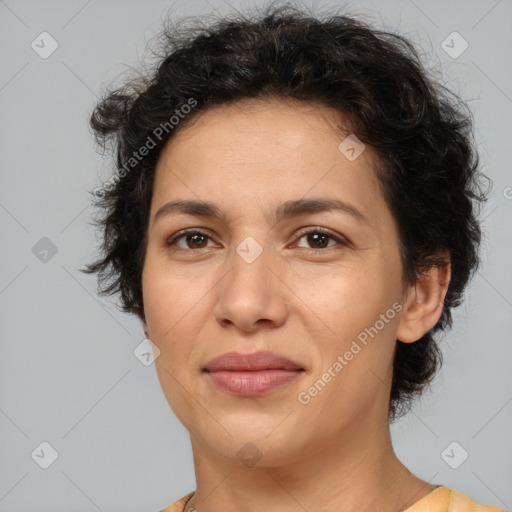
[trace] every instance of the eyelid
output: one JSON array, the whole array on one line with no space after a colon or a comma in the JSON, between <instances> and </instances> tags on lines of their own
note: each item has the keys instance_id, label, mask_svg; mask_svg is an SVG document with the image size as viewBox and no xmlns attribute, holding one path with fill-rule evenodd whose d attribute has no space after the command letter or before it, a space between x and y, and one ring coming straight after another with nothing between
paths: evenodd
<instances>
[{"instance_id":1,"label":"eyelid","mask_svg":"<svg viewBox=\"0 0 512 512\"><path fill-rule=\"evenodd\" d=\"M299 230L294 236L301 237L306 234L319 232L320 233L326 234L330 236L340 242L348 242L348 240L340 234L327 228L320 226L315 225L311 226L308 226Z\"/></svg>"},{"instance_id":2,"label":"eyelid","mask_svg":"<svg viewBox=\"0 0 512 512\"><path fill-rule=\"evenodd\" d=\"M344 246L350 245L350 241L345 237L327 228L319 226L309 226L302 228L294 234L294 239L300 240L302 237L311 233L322 233L327 235L339 245ZM175 245L178 240L187 235L191 235L198 234L204 236L212 241L213 238L205 228L187 228L176 233L166 240L166 245L169 246ZM324 252L328 252L329 249L333 249L334 245L329 248L311 249L301 247L300 249L304 251L318 254ZM177 250L188 251L195 251L200 250L178 248ZM209 249L207 247L200 249Z\"/></svg>"},{"instance_id":3,"label":"eyelid","mask_svg":"<svg viewBox=\"0 0 512 512\"><path fill-rule=\"evenodd\" d=\"M311 233L321 233L327 235L339 245L342 246L346 246L350 245L350 241L342 235L327 228L319 226L308 226L298 231L294 236L299 240L304 236ZM323 249L316 249L300 248L307 252L313 252L318 254L324 252L329 252L329 250L335 249L335 246L331 246Z\"/></svg>"},{"instance_id":4,"label":"eyelid","mask_svg":"<svg viewBox=\"0 0 512 512\"><path fill-rule=\"evenodd\" d=\"M165 245L169 246L174 245L176 241L187 235L191 235L198 234L206 237L211 240L213 237L209 232L209 231L204 228L188 228L179 231L170 237L165 241ZM190 251L191 249L180 249L182 250Z\"/></svg>"}]
</instances>

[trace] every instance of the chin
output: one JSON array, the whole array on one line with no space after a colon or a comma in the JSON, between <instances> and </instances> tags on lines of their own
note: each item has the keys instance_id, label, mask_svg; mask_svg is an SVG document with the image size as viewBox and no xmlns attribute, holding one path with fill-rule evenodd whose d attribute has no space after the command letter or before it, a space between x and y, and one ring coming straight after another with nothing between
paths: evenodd
<instances>
[{"instance_id":1,"label":"chin","mask_svg":"<svg viewBox=\"0 0 512 512\"><path fill-rule=\"evenodd\" d=\"M247 417L230 418L231 422L224 417L222 423L223 429L216 424L203 424L200 428L197 422L194 429L190 430L192 439L200 440L203 447L216 454L223 459L247 467L276 467L292 463L303 456L303 449L315 442L298 436L301 431L296 425L285 425L286 414L278 417L267 417L255 419L254 415Z\"/></svg>"}]
</instances>

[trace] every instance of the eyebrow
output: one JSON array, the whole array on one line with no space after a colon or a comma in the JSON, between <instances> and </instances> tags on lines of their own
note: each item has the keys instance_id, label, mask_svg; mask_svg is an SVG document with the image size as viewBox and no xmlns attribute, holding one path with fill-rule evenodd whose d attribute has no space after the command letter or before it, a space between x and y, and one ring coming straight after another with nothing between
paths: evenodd
<instances>
[{"instance_id":1,"label":"eyebrow","mask_svg":"<svg viewBox=\"0 0 512 512\"><path fill-rule=\"evenodd\" d=\"M270 218L275 223L305 214L316 213L330 211L338 211L349 215L361 222L370 224L368 218L356 207L342 200L331 198L311 198L286 201L275 209ZM158 209L154 216L154 222L162 217L175 214L185 214L208 218L213 218L223 220L227 218L217 205L211 202L194 200L176 200L167 203Z\"/></svg>"}]
</instances>

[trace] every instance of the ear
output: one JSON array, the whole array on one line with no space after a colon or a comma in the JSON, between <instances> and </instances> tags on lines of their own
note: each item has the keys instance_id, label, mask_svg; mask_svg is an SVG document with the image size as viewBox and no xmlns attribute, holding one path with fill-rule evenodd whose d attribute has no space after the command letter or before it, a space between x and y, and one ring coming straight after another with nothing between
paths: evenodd
<instances>
[{"instance_id":1,"label":"ear","mask_svg":"<svg viewBox=\"0 0 512 512\"><path fill-rule=\"evenodd\" d=\"M425 274L419 275L415 284L410 287L405 304L403 312L400 319L397 331L397 339L402 342L409 343L415 342L419 339L435 325L441 316L445 298L451 276L451 266L449 252L444 250L440 255L445 263L434 266Z\"/></svg>"}]
</instances>

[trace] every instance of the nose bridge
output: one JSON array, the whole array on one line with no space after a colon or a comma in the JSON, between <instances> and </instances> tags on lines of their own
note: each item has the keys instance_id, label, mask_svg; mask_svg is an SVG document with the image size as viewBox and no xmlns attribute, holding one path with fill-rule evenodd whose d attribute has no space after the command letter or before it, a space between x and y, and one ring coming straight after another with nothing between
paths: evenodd
<instances>
[{"instance_id":1,"label":"nose bridge","mask_svg":"<svg viewBox=\"0 0 512 512\"><path fill-rule=\"evenodd\" d=\"M269 291L269 280L271 272L268 267L272 266L270 250L268 246L264 246L265 242L261 235L259 243L254 236L248 236L234 247L229 256L229 264L232 269L231 276L228 280L234 287L240 286L242 287L249 286L254 293L261 293Z\"/></svg>"},{"instance_id":2,"label":"nose bridge","mask_svg":"<svg viewBox=\"0 0 512 512\"><path fill-rule=\"evenodd\" d=\"M258 242L255 237L249 236L244 239L230 251L228 264L230 271L221 284L220 292L214 307L214 313L218 322L236 324L240 328L247 331L255 329L258 321L264 319L280 325L285 319L287 310L282 290L271 270L274 260L269 247L264 246L264 241Z\"/></svg>"},{"instance_id":3,"label":"nose bridge","mask_svg":"<svg viewBox=\"0 0 512 512\"><path fill-rule=\"evenodd\" d=\"M235 250L236 254L248 265L250 265L258 260L264 260L268 259L268 255L269 251L268 246L265 251L263 245L258 242L253 236L248 236L238 244ZM260 239L263 237L259 237L261 242L266 243ZM264 252L265 256L261 258Z\"/></svg>"}]
</instances>

